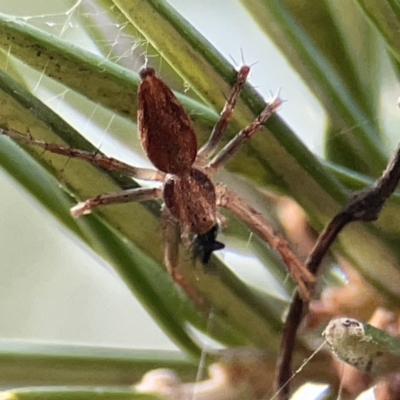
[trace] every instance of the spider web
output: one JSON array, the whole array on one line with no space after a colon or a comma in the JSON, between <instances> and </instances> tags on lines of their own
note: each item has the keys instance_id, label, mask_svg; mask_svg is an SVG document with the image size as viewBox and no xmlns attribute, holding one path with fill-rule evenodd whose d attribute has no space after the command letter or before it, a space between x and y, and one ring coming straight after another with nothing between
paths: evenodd
<instances>
[{"instance_id":1,"label":"spider web","mask_svg":"<svg viewBox=\"0 0 400 400\"><path fill-rule=\"evenodd\" d=\"M118 23L118 16L121 20L121 15L100 7L90 1L79 1L71 5L65 0L64 12L18 17L24 22L99 55L107 59L136 70L144 63L143 48L139 39L128 32L126 19ZM115 156L125 161L139 158L138 163L149 165L143 154L137 141L133 141L127 121L103 108L88 101L72 92L67 88L47 78L44 72L41 74L19 64L33 92L47 105L61 115L68 115L68 122L85 136L97 147L105 151L111 156ZM78 109L72 103L77 101L83 106ZM43 8L47 7L43 1ZM53 7L58 3L52 3ZM112 21L111 17L117 19ZM112 135L107 134L112 131Z\"/></svg>"}]
</instances>

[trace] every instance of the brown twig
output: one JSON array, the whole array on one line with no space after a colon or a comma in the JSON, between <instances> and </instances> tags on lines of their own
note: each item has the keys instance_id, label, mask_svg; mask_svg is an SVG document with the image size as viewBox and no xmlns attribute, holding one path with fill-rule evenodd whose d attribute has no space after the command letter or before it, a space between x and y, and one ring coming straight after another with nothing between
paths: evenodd
<instances>
[{"instance_id":1,"label":"brown twig","mask_svg":"<svg viewBox=\"0 0 400 400\"><path fill-rule=\"evenodd\" d=\"M320 263L329 250L333 242L346 225L354 221L360 221L369 222L377 219L385 202L389 198L396 188L400 178L400 146L399 146L382 175L375 183L372 187L354 194L349 202L340 213L333 218L320 235L305 263L307 267L312 274L317 275ZM297 331L303 317L307 313L308 307L308 303L303 300L297 291L296 291L287 315L286 321L281 341L280 353L277 361L277 365L275 383L275 390L280 391L279 396L279 400L284 400L289 399L290 387L287 383L292 375L291 366Z\"/></svg>"}]
</instances>

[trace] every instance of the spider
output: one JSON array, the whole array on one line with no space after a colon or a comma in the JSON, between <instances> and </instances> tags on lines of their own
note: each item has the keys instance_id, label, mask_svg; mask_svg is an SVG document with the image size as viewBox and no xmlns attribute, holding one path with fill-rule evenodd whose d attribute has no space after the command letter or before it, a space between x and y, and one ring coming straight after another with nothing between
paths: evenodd
<instances>
[{"instance_id":1,"label":"spider","mask_svg":"<svg viewBox=\"0 0 400 400\"><path fill-rule=\"evenodd\" d=\"M71 209L72 216L77 217L90 213L93 208L103 205L159 199L163 199L162 213L164 244L164 263L170 275L174 278L178 260L179 237L186 248L191 248L194 255L206 266L213 252L225 246L216 240L221 219L216 206L226 207L253 231L279 252L293 277L298 284L303 297L308 298L308 290L314 282L314 278L291 251L285 239L273 231L268 221L231 191L221 184L214 184L212 180L213 175L226 164L244 143L259 130L269 117L277 111L282 103L278 96L273 97L253 122L237 134L220 152L216 153L216 149L232 117L233 111L250 71L249 67L245 65L238 69L236 81L221 113L220 118L214 127L208 141L198 150L197 142L193 124L188 114L167 85L157 77L153 68L145 67L140 72L141 81L138 92L138 130L142 146L148 158L156 169L136 168L112 158L37 140L10 130L0 130L0 132L24 142L42 147L46 151L83 159L103 168L114 170L137 179L157 182L160 186L153 188L138 188L126 190L118 193L105 194L80 202Z\"/></svg>"}]
</instances>

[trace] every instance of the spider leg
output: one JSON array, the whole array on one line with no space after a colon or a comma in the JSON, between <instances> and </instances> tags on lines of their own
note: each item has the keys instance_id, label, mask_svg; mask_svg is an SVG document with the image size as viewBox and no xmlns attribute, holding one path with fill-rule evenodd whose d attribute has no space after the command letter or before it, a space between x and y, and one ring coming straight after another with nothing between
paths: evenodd
<instances>
[{"instance_id":1,"label":"spider leg","mask_svg":"<svg viewBox=\"0 0 400 400\"><path fill-rule=\"evenodd\" d=\"M78 203L73 207L71 209L71 215L75 218L85 215L90 214L92 209L98 206L103 205L120 204L132 202L152 200L157 199L162 197L162 190L158 188L136 188L122 191L117 193L105 194L94 197Z\"/></svg>"},{"instance_id":2,"label":"spider leg","mask_svg":"<svg viewBox=\"0 0 400 400\"><path fill-rule=\"evenodd\" d=\"M233 192L221 185L216 185L217 200L217 204L229 210L249 228L252 232L256 234L272 247L278 251L288 270L292 277L299 287L299 291L303 299L309 300L313 288L315 284L315 276L311 273L291 250L286 240L278 233L274 231L267 219L266 219Z\"/></svg>"},{"instance_id":3,"label":"spider leg","mask_svg":"<svg viewBox=\"0 0 400 400\"><path fill-rule=\"evenodd\" d=\"M161 220L162 226L163 237L164 247L164 264L167 270L172 277L175 270L179 263L179 245L181 241L180 227L179 223L172 215L168 208L164 206L162 210Z\"/></svg>"},{"instance_id":4,"label":"spider leg","mask_svg":"<svg viewBox=\"0 0 400 400\"><path fill-rule=\"evenodd\" d=\"M209 164L207 168L212 173L214 173L228 162L232 157L242 146L246 141L254 135L271 116L273 114L278 110L282 103L282 100L276 95L266 106L262 112L257 117L253 122L241 131L219 152Z\"/></svg>"},{"instance_id":5,"label":"spider leg","mask_svg":"<svg viewBox=\"0 0 400 400\"><path fill-rule=\"evenodd\" d=\"M0 129L0 133L20 142L39 147L49 152L83 160L101 168L118 172L122 174L136 179L158 181L163 181L165 174L159 171L145 168L136 168L113 158L107 157L99 153L93 153L71 148L57 144L53 144L43 141L35 139L27 135L22 134L13 130L8 130Z\"/></svg>"},{"instance_id":6,"label":"spider leg","mask_svg":"<svg viewBox=\"0 0 400 400\"><path fill-rule=\"evenodd\" d=\"M201 160L205 160L211 157L215 150L222 136L226 130L228 125L232 118L233 112L241 92L246 82L250 69L248 66L244 65L239 69L235 83L220 115L220 118L214 127L208 140L202 147L199 151L197 157Z\"/></svg>"},{"instance_id":7,"label":"spider leg","mask_svg":"<svg viewBox=\"0 0 400 400\"><path fill-rule=\"evenodd\" d=\"M166 207L164 205L161 217L164 247L164 264L169 274L174 282L179 285L186 294L196 305L199 310L205 311L205 306L202 295L198 291L189 278L183 274L179 267L180 266L179 259L179 246L182 241L181 229L179 223Z\"/></svg>"}]
</instances>

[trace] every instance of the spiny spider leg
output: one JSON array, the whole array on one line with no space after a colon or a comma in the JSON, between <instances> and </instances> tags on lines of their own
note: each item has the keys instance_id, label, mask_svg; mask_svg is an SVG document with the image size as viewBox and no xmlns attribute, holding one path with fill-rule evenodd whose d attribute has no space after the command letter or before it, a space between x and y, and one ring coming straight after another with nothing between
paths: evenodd
<instances>
[{"instance_id":1,"label":"spiny spider leg","mask_svg":"<svg viewBox=\"0 0 400 400\"><path fill-rule=\"evenodd\" d=\"M243 145L246 141L252 137L273 114L277 112L283 101L276 95L266 106L262 112L256 118L253 122L241 131L220 151L208 165L207 169L210 173L214 173L228 162L232 157Z\"/></svg>"},{"instance_id":2,"label":"spiny spider leg","mask_svg":"<svg viewBox=\"0 0 400 400\"><path fill-rule=\"evenodd\" d=\"M161 217L164 247L164 264L173 281L177 283L185 292L188 297L195 303L199 311L206 311L204 301L197 291L181 274L178 267L179 263L179 245L182 241L180 224L173 216L170 212L167 207L163 206Z\"/></svg>"},{"instance_id":3,"label":"spiny spider leg","mask_svg":"<svg viewBox=\"0 0 400 400\"><path fill-rule=\"evenodd\" d=\"M77 158L88 162L94 165L107 170L115 171L127 176L141 180L162 182L166 176L163 172L151 169L134 167L116 159L97 153L92 153L77 149L70 148L62 145L49 143L34 138L29 135L22 134L13 130L0 129L0 133L16 140L21 143L25 143L39 147L52 153L66 156L72 158Z\"/></svg>"},{"instance_id":4,"label":"spiny spider leg","mask_svg":"<svg viewBox=\"0 0 400 400\"><path fill-rule=\"evenodd\" d=\"M168 208L164 206L162 210L161 219L164 247L164 265L171 276L175 270L178 264L179 254L179 245L181 241L181 238L179 222L173 217Z\"/></svg>"},{"instance_id":5,"label":"spiny spider leg","mask_svg":"<svg viewBox=\"0 0 400 400\"><path fill-rule=\"evenodd\" d=\"M162 197L162 190L158 188L137 188L133 189L130 189L120 192L100 195L93 198L87 199L86 201L80 202L71 208L71 215L75 218L85 215L90 214L92 209L99 206L103 205L120 204L132 202L138 202L152 200L157 199Z\"/></svg>"},{"instance_id":6,"label":"spiny spider leg","mask_svg":"<svg viewBox=\"0 0 400 400\"><path fill-rule=\"evenodd\" d=\"M310 300L310 295L315 284L315 277L304 265L292 251L287 242L280 234L274 231L269 222L260 214L233 192L221 185L216 185L217 200L217 204L229 210L240 220L254 233L270 245L270 246L278 251L288 269L289 273L298 285L298 289L303 299Z\"/></svg>"},{"instance_id":7,"label":"spiny spider leg","mask_svg":"<svg viewBox=\"0 0 400 400\"><path fill-rule=\"evenodd\" d=\"M235 83L221 113L218 121L214 127L209 138L199 151L197 157L200 160L205 160L211 157L215 150L222 136L226 130L228 125L232 118L234 109L241 92L245 84L250 71L250 66L243 65L238 71Z\"/></svg>"}]
</instances>

